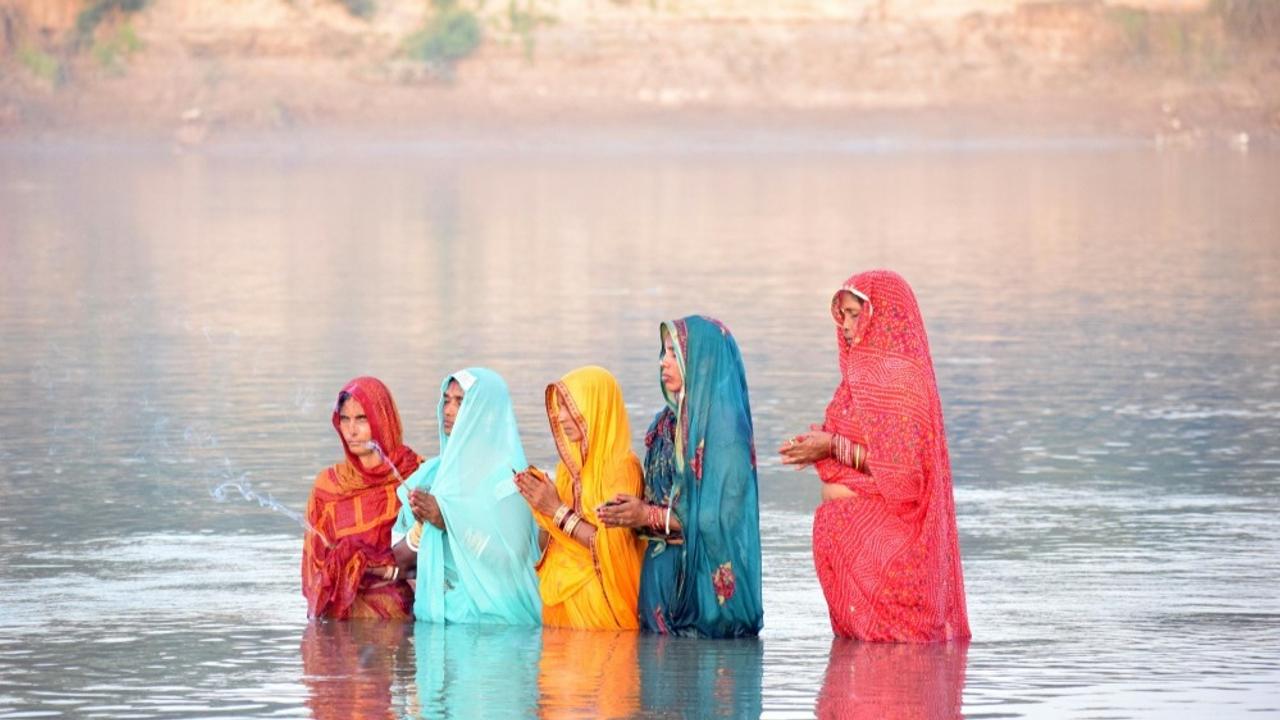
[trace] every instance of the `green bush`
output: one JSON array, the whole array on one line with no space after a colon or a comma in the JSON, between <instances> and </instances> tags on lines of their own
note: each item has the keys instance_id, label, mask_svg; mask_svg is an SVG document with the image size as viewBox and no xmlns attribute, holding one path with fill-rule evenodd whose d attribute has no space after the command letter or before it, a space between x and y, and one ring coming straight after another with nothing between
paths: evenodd
<instances>
[{"instance_id":1,"label":"green bush","mask_svg":"<svg viewBox=\"0 0 1280 720\"><path fill-rule=\"evenodd\" d=\"M371 17L374 13L376 8L374 0L337 0L352 16L364 19Z\"/></svg>"},{"instance_id":2,"label":"green bush","mask_svg":"<svg viewBox=\"0 0 1280 720\"><path fill-rule=\"evenodd\" d=\"M88 43L100 23L111 13L117 11L124 13L135 12L142 9L146 4L147 0L88 0L87 6L78 15L76 21L76 37L77 45L82 46Z\"/></svg>"},{"instance_id":3,"label":"green bush","mask_svg":"<svg viewBox=\"0 0 1280 720\"><path fill-rule=\"evenodd\" d=\"M122 71L122 61L142 49L142 42L137 36L131 24L125 23L110 37L95 43L92 52L99 65L111 72L118 73Z\"/></svg>"},{"instance_id":4,"label":"green bush","mask_svg":"<svg viewBox=\"0 0 1280 720\"><path fill-rule=\"evenodd\" d=\"M1150 17L1147 11L1123 6L1114 6L1108 9L1107 14L1110 21L1119 28L1127 49L1130 53L1136 56L1147 56L1150 51Z\"/></svg>"},{"instance_id":5,"label":"green bush","mask_svg":"<svg viewBox=\"0 0 1280 720\"><path fill-rule=\"evenodd\" d=\"M536 0L527 0L524 7L520 6L516 0L509 0L508 9L508 19L510 31L520 38L526 59L532 61L536 44L536 32L539 26L555 22L555 17L548 14L539 13L535 6Z\"/></svg>"},{"instance_id":6,"label":"green bush","mask_svg":"<svg viewBox=\"0 0 1280 720\"><path fill-rule=\"evenodd\" d=\"M18 50L18 58L22 65L36 77L55 89L62 85L65 80L65 69L62 63L58 58L35 47L24 45Z\"/></svg>"},{"instance_id":7,"label":"green bush","mask_svg":"<svg viewBox=\"0 0 1280 720\"><path fill-rule=\"evenodd\" d=\"M451 0L436 0L434 14L423 28L405 39L405 53L411 58L427 63L450 73L456 62L468 56L478 48L482 38L480 22L475 13L459 7Z\"/></svg>"}]
</instances>

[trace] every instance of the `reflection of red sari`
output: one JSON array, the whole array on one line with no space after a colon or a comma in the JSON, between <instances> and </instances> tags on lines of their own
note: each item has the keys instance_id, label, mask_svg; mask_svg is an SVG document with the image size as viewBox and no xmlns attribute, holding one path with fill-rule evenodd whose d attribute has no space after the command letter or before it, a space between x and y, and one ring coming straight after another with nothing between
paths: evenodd
<instances>
[{"instance_id":1,"label":"reflection of red sari","mask_svg":"<svg viewBox=\"0 0 1280 720\"><path fill-rule=\"evenodd\" d=\"M924 326L914 294L903 278L889 271L874 271L852 276L843 289L853 289L867 298L851 343L846 343L837 327L842 380L826 412L824 429L867 447L866 472L858 472L834 459L821 460L816 467L823 482L841 484L856 493L854 497L824 502L815 515L813 534L815 561L835 634L864 640L925 642L969 637L948 452L939 397Z\"/></svg>"},{"instance_id":2,"label":"reflection of red sari","mask_svg":"<svg viewBox=\"0 0 1280 720\"><path fill-rule=\"evenodd\" d=\"M819 719L832 718L860 720L959 720L963 717L962 700L966 668L968 640L921 645L868 643L836 637L833 641L825 679L817 701L816 714Z\"/></svg>"},{"instance_id":3,"label":"reflection of red sari","mask_svg":"<svg viewBox=\"0 0 1280 720\"><path fill-rule=\"evenodd\" d=\"M368 470L343 442L347 460L318 473L307 508L307 522L317 531L308 534L304 541L302 564L302 590L308 601L308 616L335 618L411 618L413 594L404 581L389 583L365 577L365 568L393 565L390 543L390 531L401 506L395 492L399 481L386 461ZM418 467L421 459L402 442L401 421L387 387L374 378L361 376L342 389L363 406L374 438L404 478ZM333 423L341 438L338 408L334 408Z\"/></svg>"},{"instance_id":4,"label":"reflection of red sari","mask_svg":"<svg viewBox=\"0 0 1280 720\"><path fill-rule=\"evenodd\" d=\"M308 690L306 703L315 720L393 720L400 716L392 707L394 682L399 668L412 668L407 636L412 630L412 624L395 622L312 622L303 635L301 650L304 676L302 681Z\"/></svg>"}]
</instances>

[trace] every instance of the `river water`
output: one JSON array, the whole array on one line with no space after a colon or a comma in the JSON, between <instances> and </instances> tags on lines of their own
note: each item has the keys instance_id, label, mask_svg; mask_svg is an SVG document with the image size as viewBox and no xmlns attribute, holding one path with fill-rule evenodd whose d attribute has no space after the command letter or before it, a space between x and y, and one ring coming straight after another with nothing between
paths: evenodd
<instances>
[{"instance_id":1,"label":"river water","mask_svg":"<svg viewBox=\"0 0 1280 720\"><path fill-rule=\"evenodd\" d=\"M412 143L229 144L198 154L84 142L0 145L0 718L543 717L1257 718L1280 714L1280 210L1280 157L1268 153L1174 152L1112 142L783 141L749 137L736 144L593 142L575 150ZM373 373L394 391L413 448L435 453L434 407L441 377L465 365L490 365L510 381L529 459L546 467L554 457L540 400L545 384L581 364L603 364L620 377L637 432L658 409L658 321L693 313L716 315L735 331L746 363L759 444L766 628L758 641L708 642L601 633L350 623L308 624L298 582L301 529L288 513L303 509L313 475L341 453L328 419L336 392L349 377ZM973 642L883 647L833 640L808 547L817 478L780 467L775 447L820 417L838 376L828 298L854 270L894 267L914 284L928 325L948 428ZM232 480L264 499L212 498L211 489Z\"/></svg>"}]
</instances>

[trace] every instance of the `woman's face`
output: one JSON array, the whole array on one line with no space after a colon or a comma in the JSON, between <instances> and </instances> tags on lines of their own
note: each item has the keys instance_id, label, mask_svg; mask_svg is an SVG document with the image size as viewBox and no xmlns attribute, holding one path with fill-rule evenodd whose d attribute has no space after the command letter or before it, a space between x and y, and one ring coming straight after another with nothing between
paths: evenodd
<instances>
[{"instance_id":1,"label":"woman's face","mask_svg":"<svg viewBox=\"0 0 1280 720\"><path fill-rule=\"evenodd\" d=\"M353 398L348 398L339 409L339 426L343 438L351 452L363 462L366 458L375 452L369 443L372 439L371 428L365 411L362 405Z\"/></svg>"},{"instance_id":2,"label":"woman's face","mask_svg":"<svg viewBox=\"0 0 1280 720\"><path fill-rule=\"evenodd\" d=\"M564 402L559 402L557 419L566 438L571 442L578 443L582 441L582 435L577 425Z\"/></svg>"},{"instance_id":3,"label":"woman's face","mask_svg":"<svg viewBox=\"0 0 1280 720\"><path fill-rule=\"evenodd\" d=\"M683 380L672 339L669 334L663 333L663 350L660 363L661 369L661 380L666 390L673 395L679 393L683 388Z\"/></svg>"},{"instance_id":4,"label":"woman's face","mask_svg":"<svg viewBox=\"0 0 1280 720\"><path fill-rule=\"evenodd\" d=\"M464 398L464 392L457 380L451 380L442 396L443 404L442 411L443 431L446 436L450 436Z\"/></svg>"},{"instance_id":5,"label":"woman's face","mask_svg":"<svg viewBox=\"0 0 1280 720\"><path fill-rule=\"evenodd\" d=\"M836 314L839 319L839 323L842 335L846 343L852 344L857 323L862 311L863 303L851 293L842 290L838 295L836 303Z\"/></svg>"}]
</instances>

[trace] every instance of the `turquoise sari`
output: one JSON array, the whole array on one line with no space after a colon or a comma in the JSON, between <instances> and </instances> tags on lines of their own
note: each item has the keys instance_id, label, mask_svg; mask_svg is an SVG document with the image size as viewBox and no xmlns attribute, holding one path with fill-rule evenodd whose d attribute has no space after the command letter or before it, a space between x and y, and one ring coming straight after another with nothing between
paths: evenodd
<instances>
[{"instance_id":1,"label":"turquoise sari","mask_svg":"<svg viewBox=\"0 0 1280 720\"><path fill-rule=\"evenodd\" d=\"M650 537L642 571L639 604L641 627L650 632L718 638L756 636L763 624L758 497L752 421L743 363L734 337L719 321L697 315L662 324L663 337L671 336L685 385L677 397L665 391L668 407L659 412L646 436L645 501L670 507L683 529L679 544L661 537Z\"/></svg>"},{"instance_id":2,"label":"turquoise sari","mask_svg":"<svg viewBox=\"0 0 1280 720\"><path fill-rule=\"evenodd\" d=\"M527 467L507 386L499 374L485 368L470 368L448 376L441 385L442 396L450 381L457 380L465 393L450 436L443 433L443 398L438 408L441 455L423 464L397 491L403 504L392 535L402 537L416 523L408 503L409 489L427 489L437 500L446 526L445 532L428 523L424 525L417 561L417 579L414 615L418 621L523 625L540 625L541 604L534 566L539 556L535 523L527 505L514 486L513 471Z\"/></svg>"}]
</instances>

